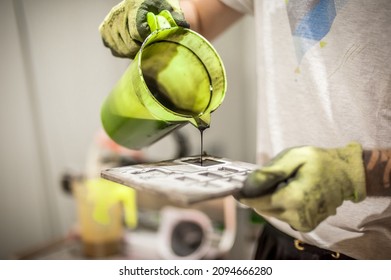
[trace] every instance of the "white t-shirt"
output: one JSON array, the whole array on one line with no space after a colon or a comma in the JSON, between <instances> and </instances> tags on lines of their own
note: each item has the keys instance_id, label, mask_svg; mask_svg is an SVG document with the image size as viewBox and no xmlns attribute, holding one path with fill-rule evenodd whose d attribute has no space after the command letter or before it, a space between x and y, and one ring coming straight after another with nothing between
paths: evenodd
<instances>
[{"instance_id":1,"label":"white t-shirt","mask_svg":"<svg viewBox=\"0 0 391 280\"><path fill-rule=\"evenodd\" d=\"M391 0L321 0L254 0L220 0L236 10L254 15L256 36L258 91L258 126L257 157L261 165L282 150L293 146L308 145L323 147L341 147L352 141L358 141L365 148L391 148ZM275 219L269 219L273 225L292 236L310 244L336 251L358 259L391 259L391 198L375 198L371 197L359 203L345 202L337 210L337 214L328 218L313 231L305 234L294 231L286 224Z\"/></svg>"}]
</instances>

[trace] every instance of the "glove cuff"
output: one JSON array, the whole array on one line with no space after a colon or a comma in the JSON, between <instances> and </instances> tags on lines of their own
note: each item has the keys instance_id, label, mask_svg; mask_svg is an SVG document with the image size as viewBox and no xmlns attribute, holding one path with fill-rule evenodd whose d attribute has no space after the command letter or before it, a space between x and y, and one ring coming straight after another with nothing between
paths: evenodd
<instances>
[{"instance_id":1,"label":"glove cuff","mask_svg":"<svg viewBox=\"0 0 391 280\"><path fill-rule=\"evenodd\" d=\"M338 150L339 155L341 159L345 161L347 165L347 175L352 183L347 187L345 195L345 199L350 200L354 202L359 202L365 199L366 195L366 188L365 171L363 157L363 152L362 148L360 144L356 142L351 142L345 147Z\"/></svg>"}]
</instances>

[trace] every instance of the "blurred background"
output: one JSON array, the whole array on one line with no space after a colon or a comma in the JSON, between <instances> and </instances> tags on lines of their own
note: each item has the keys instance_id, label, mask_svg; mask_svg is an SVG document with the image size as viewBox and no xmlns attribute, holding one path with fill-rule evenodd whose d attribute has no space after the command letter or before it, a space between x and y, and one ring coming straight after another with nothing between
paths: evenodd
<instances>
[{"instance_id":1,"label":"blurred background","mask_svg":"<svg viewBox=\"0 0 391 280\"><path fill-rule=\"evenodd\" d=\"M88 158L100 128L100 106L131 61L113 57L108 49L103 46L98 30L98 26L117 0L67 0L1 0L0 5L0 36L1 40L0 89L0 126L1 130L0 163L0 259L19 258L46 258L49 254L39 253L42 248L48 248L54 244L62 244L77 232L78 217L75 196L70 192L63 189L64 174L84 174L88 164ZM255 121L256 111L253 23L251 17L246 17L212 43L221 56L226 68L228 80L228 90L224 102L212 115L211 128L204 132L204 150L213 155L255 163ZM236 207L230 218L235 220L235 241L225 257L239 259L250 257L254 240L253 225L250 212L234 203L230 207ZM176 155L177 144L171 135L142 151L144 157L150 160L170 159ZM191 154L199 154L200 138L198 130L189 124L179 130L187 142ZM157 213L163 209L160 203L152 202L155 198L143 198L137 204L147 210L149 206ZM219 219L227 214L224 201L211 212L221 214ZM133 247L132 255L125 255L135 258L156 258L163 255L144 256ZM52 258L81 258L76 253L59 255L52 252ZM176 214L168 211L159 222L174 219ZM140 209L138 226L146 224ZM213 221L206 207L197 207ZM159 225L155 225L155 230L159 231Z\"/></svg>"}]
</instances>

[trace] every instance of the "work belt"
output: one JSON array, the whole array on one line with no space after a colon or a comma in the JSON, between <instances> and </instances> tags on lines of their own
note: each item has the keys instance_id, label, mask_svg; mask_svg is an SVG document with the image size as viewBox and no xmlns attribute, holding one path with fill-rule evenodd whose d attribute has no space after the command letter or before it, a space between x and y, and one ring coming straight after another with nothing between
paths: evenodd
<instances>
[{"instance_id":1,"label":"work belt","mask_svg":"<svg viewBox=\"0 0 391 280\"><path fill-rule=\"evenodd\" d=\"M255 259L294 260L352 260L352 258L341 253L324 249L305 243L286 234L280 231L269 224L265 224L258 241L258 245L255 256Z\"/></svg>"}]
</instances>

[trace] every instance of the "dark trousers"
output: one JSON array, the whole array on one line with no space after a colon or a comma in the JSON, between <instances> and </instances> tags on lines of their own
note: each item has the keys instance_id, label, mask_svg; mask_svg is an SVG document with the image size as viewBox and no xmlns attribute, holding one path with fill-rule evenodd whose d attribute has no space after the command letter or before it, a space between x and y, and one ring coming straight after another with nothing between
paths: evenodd
<instances>
[{"instance_id":1,"label":"dark trousers","mask_svg":"<svg viewBox=\"0 0 391 280\"><path fill-rule=\"evenodd\" d=\"M338 260L351 260L353 259L345 255L316 247L302 242L293 238L278 230L269 224L266 223L259 237L257 249L254 258L262 260Z\"/></svg>"}]
</instances>

